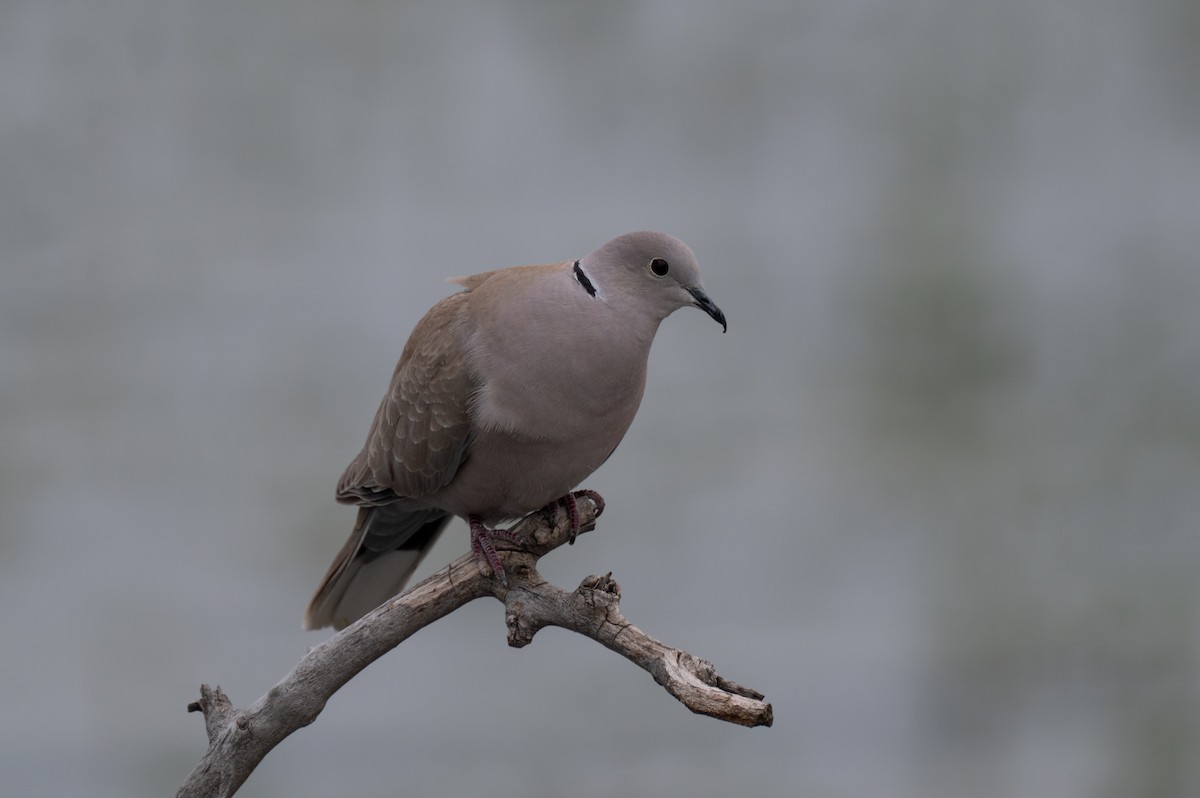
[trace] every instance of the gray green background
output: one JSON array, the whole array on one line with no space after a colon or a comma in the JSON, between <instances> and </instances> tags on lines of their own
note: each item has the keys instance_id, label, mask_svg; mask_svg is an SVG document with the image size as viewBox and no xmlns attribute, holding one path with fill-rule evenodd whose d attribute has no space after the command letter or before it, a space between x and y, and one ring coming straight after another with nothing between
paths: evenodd
<instances>
[{"instance_id":1,"label":"gray green background","mask_svg":"<svg viewBox=\"0 0 1200 798\"><path fill-rule=\"evenodd\" d=\"M775 706L775 728L747 730L691 715L633 666L587 640L549 629L521 652L507 649L501 606L481 601L424 631L347 685L315 724L282 743L245 785L244 796L813 796L839 798L1196 796L1200 789L1200 6L1186 0L647 3L6 0L0 4L0 739L2 792L16 796L169 796L205 750L201 718L183 712L203 681L221 684L242 705L262 695L321 635L299 631L302 609L353 521L332 488L359 446L409 329L456 275L507 265L578 257L616 233L649 226L688 240L731 324L727 336L696 311L677 313L660 330L642 411L616 455L588 483L610 501L599 530L543 562L561 586L612 569L630 619L653 635L712 660L723 675L764 691ZM426 572L467 550L466 529L456 523L428 560Z\"/></svg>"}]
</instances>

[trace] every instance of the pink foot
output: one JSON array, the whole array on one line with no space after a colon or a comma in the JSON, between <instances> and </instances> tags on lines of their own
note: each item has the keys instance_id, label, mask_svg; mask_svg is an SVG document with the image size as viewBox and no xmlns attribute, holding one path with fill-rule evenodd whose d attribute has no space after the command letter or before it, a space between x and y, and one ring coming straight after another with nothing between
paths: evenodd
<instances>
[{"instance_id":1,"label":"pink foot","mask_svg":"<svg viewBox=\"0 0 1200 798\"><path fill-rule=\"evenodd\" d=\"M577 498L582 496L589 498L597 507L597 516L603 512L604 506L604 501L598 492L586 489L569 493L548 505L551 523L557 525L560 507L565 506L567 512L570 525L568 544L572 546L581 528Z\"/></svg>"},{"instance_id":2,"label":"pink foot","mask_svg":"<svg viewBox=\"0 0 1200 798\"><path fill-rule=\"evenodd\" d=\"M519 543L518 537L509 530L501 529L489 529L478 515L468 515L468 521L470 529L472 551L478 558L488 563L495 577L499 580L501 584L507 587L507 578L500 558L492 542L493 538L501 538L515 543Z\"/></svg>"}]
</instances>

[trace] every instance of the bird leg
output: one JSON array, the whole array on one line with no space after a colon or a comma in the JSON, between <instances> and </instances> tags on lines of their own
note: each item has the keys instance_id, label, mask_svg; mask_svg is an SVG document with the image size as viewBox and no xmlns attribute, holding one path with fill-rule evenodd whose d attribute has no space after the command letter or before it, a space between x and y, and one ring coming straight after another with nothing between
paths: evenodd
<instances>
[{"instance_id":1,"label":"bird leg","mask_svg":"<svg viewBox=\"0 0 1200 798\"><path fill-rule=\"evenodd\" d=\"M547 507L549 511L551 524L556 525L559 517L560 507L565 506L570 523L568 545L573 545L580 530L579 510L577 500L581 496L589 498L596 505L596 516L600 515L604 508L604 500L597 492L585 489L568 493L564 496L550 503Z\"/></svg>"},{"instance_id":2,"label":"bird leg","mask_svg":"<svg viewBox=\"0 0 1200 798\"><path fill-rule=\"evenodd\" d=\"M492 538L502 538L511 542L519 543L518 536L506 529L489 529L479 516L472 514L467 517L470 529L472 551L477 558L488 563L495 577L499 580L501 584L507 587L507 578L500 558L492 542Z\"/></svg>"},{"instance_id":3,"label":"bird leg","mask_svg":"<svg viewBox=\"0 0 1200 798\"><path fill-rule=\"evenodd\" d=\"M469 514L468 519L470 530L472 552L478 559L487 563L498 580L507 588L507 579L502 562L493 544L493 539L499 538L520 545L521 541L511 530L487 528L479 515ZM581 531L580 514L577 501L578 497L586 497L594 503L597 516L602 513L605 505L603 498L597 492L587 489L569 493L549 504L543 509L549 512L551 523L557 525L560 508L565 506L569 521L569 544L573 544L577 535Z\"/></svg>"}]
</instances>

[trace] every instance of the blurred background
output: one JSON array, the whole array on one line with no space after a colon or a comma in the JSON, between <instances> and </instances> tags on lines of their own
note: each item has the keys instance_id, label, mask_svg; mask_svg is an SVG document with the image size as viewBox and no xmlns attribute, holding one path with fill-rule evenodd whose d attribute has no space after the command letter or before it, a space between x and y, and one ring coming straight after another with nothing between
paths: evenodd
<instances>
[{"instance_id":1,"label":"blurred background","mask_svg":"<svg viewBox=\"0 0 1200 798\"><path fill-rule=\"evenodd\" d=\"M338 692L316 723L283 742L248 781L244 796L731 796L1198 796L1200 785L1200 5L1188 0L647 3L7 0L0 5L0 554L0 770L10 795L171 795L206 750L202 719L184 712L202 681L222 685L239 706L255 701L325 634L300 631L301 612L354 520L332 497L341 470L358 450L409 330L456 274L578 257L621 231L662 228L689 241L730 324L727 336L700 312L679 312L659 331L645 403L624 444L588 484L609 499L600 528L542 563L560 586L612 569L629 618L652 635L712 660L722 675L765 692L775 709L775 728L747 730L689 714L642 672L588 640L550 629L520 652L506 648L502 607L481 601L423 631ZM455 523L426 563L425 574L467 550L466 525Z\"/></svg>"}]
</instances>

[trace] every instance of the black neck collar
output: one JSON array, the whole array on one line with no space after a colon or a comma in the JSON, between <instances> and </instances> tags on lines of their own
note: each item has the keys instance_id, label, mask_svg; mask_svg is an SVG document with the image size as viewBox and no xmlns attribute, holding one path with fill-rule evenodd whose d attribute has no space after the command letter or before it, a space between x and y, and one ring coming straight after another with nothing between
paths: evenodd
<instances>
[{"instance_id":1,"label":"black neck collar","mask_svg":"<svg viewBox=\"0 0 1200 798\"><path fill-rule=\"evenodd\" d=\"M594 297L596 294L596 289L588 277L582 269L578 260L574 264L573 271L576 279L582 286L589 295Z\"/></svg>"}]
</instances>

